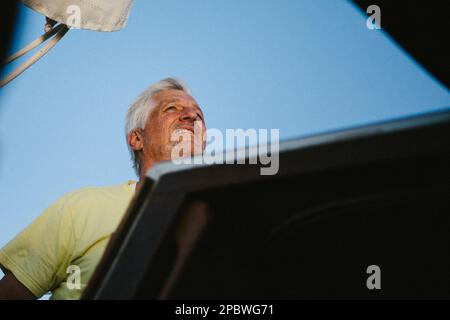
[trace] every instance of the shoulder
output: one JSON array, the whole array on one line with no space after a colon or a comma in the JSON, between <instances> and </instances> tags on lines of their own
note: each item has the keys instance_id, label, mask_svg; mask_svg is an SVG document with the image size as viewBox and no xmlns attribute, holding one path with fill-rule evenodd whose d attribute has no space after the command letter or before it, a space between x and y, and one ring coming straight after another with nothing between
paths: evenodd
<instances>
[{"instance_id":1,"label":"shoulder","mask_svg":"<svg viewBox=\"0 0 450 320\"><path fill-rule=\"evenodd\" d=\"M111 186L101 187L93 187L93 186L81 188L68 193L59 198L56 202L60 205L66 207L75 207L82 206L85 204L98 204L104 202L116 202L129 201L133 195L133 192L129 182Z\"/></svg>"},{"instance_id":2,"label":"shoulder","mask_svg":"<svg viewBox=\"0 0 450 320\"><path fill-rule=\"evenodd\" d=\"M61 214L70 216L70 224L78 247L85 248L101 238L113 232L123 216L132 198L134 193L129 183L104 187L86 187L71 192L63 196L59 201L62 207Z\"/></svg>"}]
</instances>

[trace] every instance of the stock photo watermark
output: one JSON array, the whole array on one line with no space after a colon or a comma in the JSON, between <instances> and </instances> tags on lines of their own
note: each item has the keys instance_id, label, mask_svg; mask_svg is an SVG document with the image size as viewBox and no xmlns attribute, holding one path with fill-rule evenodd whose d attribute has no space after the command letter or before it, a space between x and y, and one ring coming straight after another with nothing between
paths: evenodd
<instances>
[{"instance_id":1,"label":"stock photo watermark","mask_svg":"<svg viewBox=\"0 0 450 320\"><path fill-rule=\"evenodd\" d=\"M81 27L81 8L77 5L71 5L67 7L66 12L68 16L66 20L66 25L70 26L73 29L80 29Z\"/></svg>"},{"instance_id":2,"label":"stock photo watermark","mask_svg":"<svg viewBox=\"0 0 450 320\"><path fill-rule=\"evenodd\" d=\"M252 128L245 130L240 128L236 129L225 129L225 136L221 130L213 128L208 129L203 133L201 121L196 121L192 127L186 127L177 129L172 132L171 141L174 145L171 152L171 162L177 165L186 164L256 164L261 165L260 172L261 175L274 175L278 173L279 167L279 129L256 129ZM250 147L243 147L235 149L238 146L245 146L246 144Z\"/></svg>"},{"instance_id":3,"label":"stock photo watermark","mask_svg":"<svg viewBox=\"0 0 450 320\"><path fill-rule=\"evenodd\" d=\"M370 14L366 21L366 25L369 30L377 30L381 29L381 10L379 6L375 5L371 5L366 9L367 14Z\"/></svg>"},{"instance_id":4,"label":"stock photo watermark","mask_svg":"<svg viewBox=\"0 0 450 320\"><path fill-rule=\"evenodd\" d=\"M66 283L68 289L71 290L80 290L81 288L81 270L79 266L75 265L71 265L67 267L66 272L68 275Z\"/></svg>"},{"instance_id":5,"label":"stock photo watermark","mask_svg":"<svg viewBox=\"0 0 450 320\"><path fill-rule=\"evenodd\" d=\"M367 267L366 272L366 273L371 275L366 279L366 285L369 290L380 290L381 288L381 270L379 266L377 265L371 265Z\"/></svg>"}]
</instances>

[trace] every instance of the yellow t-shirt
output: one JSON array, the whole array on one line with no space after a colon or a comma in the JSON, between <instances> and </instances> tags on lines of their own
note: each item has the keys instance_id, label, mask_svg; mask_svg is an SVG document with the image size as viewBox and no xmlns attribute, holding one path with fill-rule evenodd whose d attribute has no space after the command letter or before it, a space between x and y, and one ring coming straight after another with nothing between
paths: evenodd
<instances>
[{"instance_id":1,"label":"yellow t-shirt","mask_svg":"<svg viewBox=\"0 0 450 320\"><path fill-rule=\"evenodd\" d=\"M129 181L125 184L108 187L95 187L78 190L65 195L53 204L40 216L4 247L0 251L0 265L12 272L18 280L32 292L35 296L40 297L49 291L53 292L51 299L79 299L94 271L107 245L109 238L118 226L134 194L134 181Z\"/></svg>"}]
</instances>

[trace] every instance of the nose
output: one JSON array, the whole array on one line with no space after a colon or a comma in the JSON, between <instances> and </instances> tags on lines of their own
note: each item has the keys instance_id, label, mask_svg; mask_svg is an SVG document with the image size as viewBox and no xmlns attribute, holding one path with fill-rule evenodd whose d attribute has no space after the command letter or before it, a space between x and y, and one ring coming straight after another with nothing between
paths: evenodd
<instances>
[{"instance_id":1,"label":"nose","mask_svg":"<svg viewBox=\"0 0 450 320\"><path fill-rule=\"evenodd\" d=\"M181 113L180 114L180 121L191 121L193 122L197 120L198 116L198 115L195 109L190 107L185 107Z\"/></svg>"}]
</instances>

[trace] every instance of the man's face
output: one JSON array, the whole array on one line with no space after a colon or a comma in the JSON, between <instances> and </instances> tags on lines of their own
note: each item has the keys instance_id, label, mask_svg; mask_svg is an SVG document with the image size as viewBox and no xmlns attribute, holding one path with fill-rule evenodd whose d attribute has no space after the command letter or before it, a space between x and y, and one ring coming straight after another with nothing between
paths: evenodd
<instances>
[{"instance_id":1,"label":"man's face","mask_svg":"<svg viewBox=\"0 0 450 320\"><path fill-rule=\"evenodd\" d=\"M184 150L189 150L188 154L183 154L182 156L189 156L195 153L201 153L205 146L206 129L202 111L194 99L188 94L180 90L169 89L158 93L153 96L153 102L155 106L150 113L142 135L143 143L142 156L143 164L143 169L146 170L155 163L160 161L171 160L172 150L174 146L181 143L187 146Z\"/></svg>"}]
</instances>

